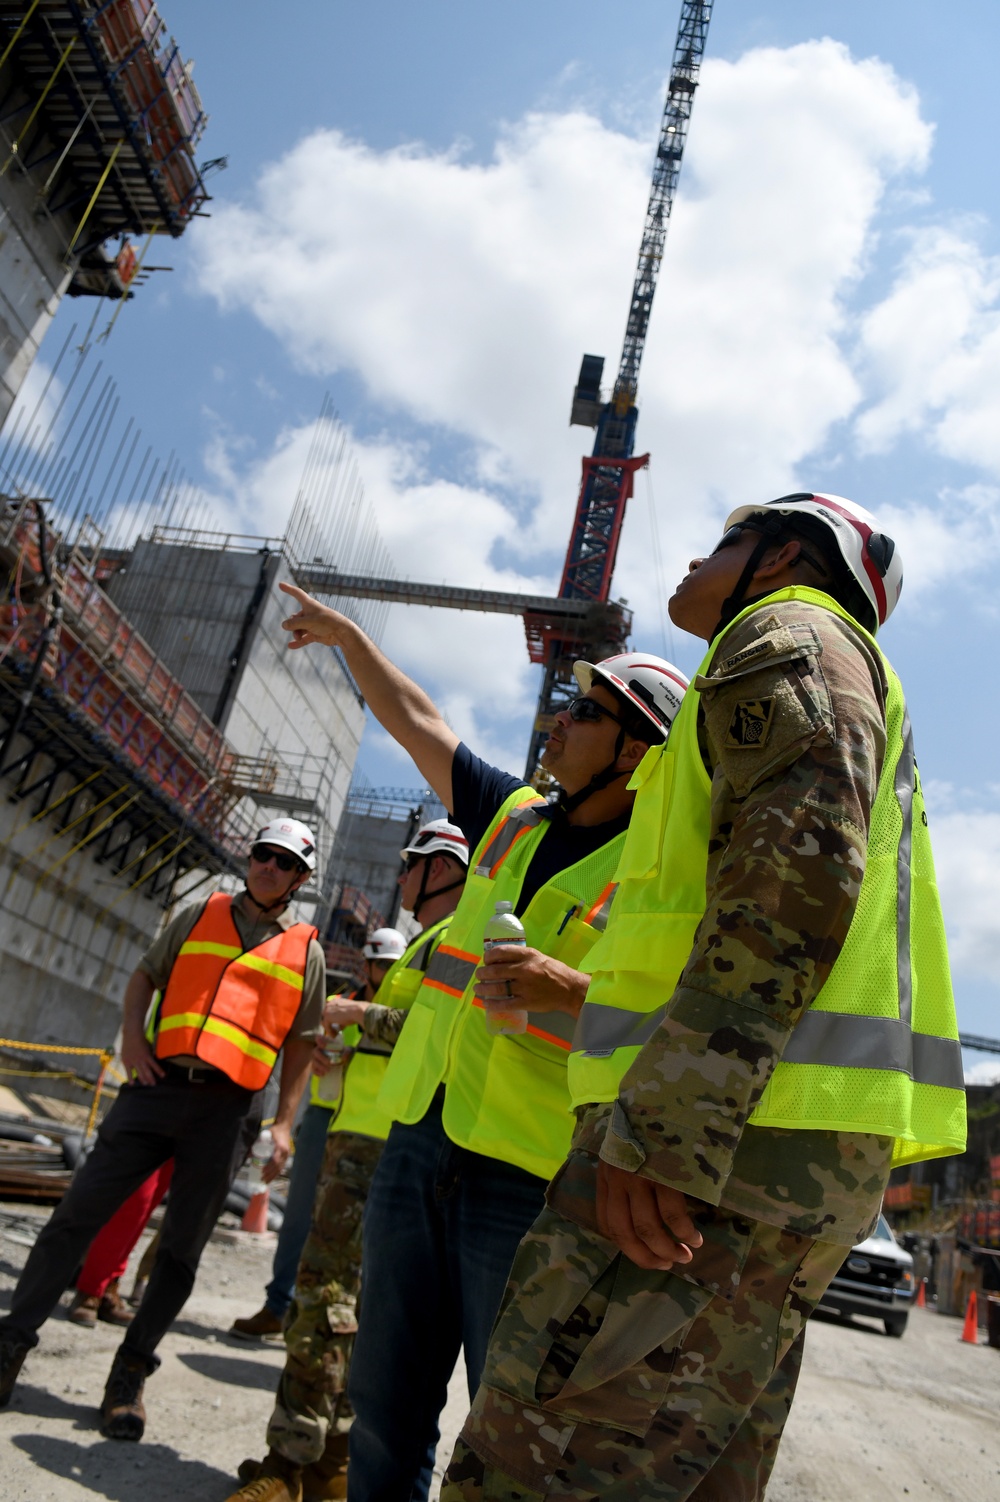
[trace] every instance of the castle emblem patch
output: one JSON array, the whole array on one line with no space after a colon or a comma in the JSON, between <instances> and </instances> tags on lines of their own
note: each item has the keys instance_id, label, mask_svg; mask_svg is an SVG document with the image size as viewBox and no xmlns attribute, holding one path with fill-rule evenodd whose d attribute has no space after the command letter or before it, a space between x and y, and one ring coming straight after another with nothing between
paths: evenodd
<instances>
[{"instance_id":1,"label":"castle emblem patch","mask_svg":"<svg viewBox=\"0 0 1000 1502\"><path fill-rule=\"evenodd\" d=\"M731 748L755 748L763 746L767 741L774 710L773 696L749 701L741 701L736 705L726 738L726 745Z\"/></svg>"}]
</instances>

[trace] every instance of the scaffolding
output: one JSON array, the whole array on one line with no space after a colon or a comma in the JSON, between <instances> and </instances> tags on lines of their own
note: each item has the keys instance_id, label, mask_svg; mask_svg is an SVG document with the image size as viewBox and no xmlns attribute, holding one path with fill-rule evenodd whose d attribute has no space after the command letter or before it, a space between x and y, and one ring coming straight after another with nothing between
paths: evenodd
<instances>
[{"instance_id":1,"label":"scaffolding","mask_svg":"<svg viewBox=\"0 0 1000 1502\"><path fill-rule=\"evenodd\" d=\"M0 612L0 694L6 726L0 757L0 777L17 777L11 796L16 802L39 794L34 820L61 810L60 833L76 827L70 855L89 845L98 862L111 861L119 876L130 875L129 890L145 887L149 896L163 900L187 870L236 873L253 828L244 800L260 791L247 766L96 581L86 560L46 525L44 504L36 499L0 498L0 565L12 583ZM62 774L77 780L55 799Z\"/></svg>"},{"instance_id":2,"label":"scaffolding","mask_svg":"<svg viewBox=\"0 0 1000 1502\"><path fill-rule=\"evenodd\" d=\"M208 198L195 158L195 148L208 121L190 70L151 0L36 0L32 3L0 0L0 27L6 35L0 60L0 125L7 139L6 169L14 164L37 184L38 210L74 226L65 251L82 257L115 235L163 232L177 237ZM127 274L136 268L128 257L118 269Z\"/></svg>"}]
</instances>

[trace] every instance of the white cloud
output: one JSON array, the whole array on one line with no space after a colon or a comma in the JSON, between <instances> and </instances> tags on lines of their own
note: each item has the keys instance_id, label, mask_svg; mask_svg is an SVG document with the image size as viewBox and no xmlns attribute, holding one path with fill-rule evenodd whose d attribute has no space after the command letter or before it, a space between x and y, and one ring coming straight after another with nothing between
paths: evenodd
<instances>
[{"instance_id":1,"label":"white cloud","mask_svg":"<svg viewBox=\"0 0 1000 1502\"><path fill-rule=\"evenodd\" d=\"M620 346L649 175L651 148L579 111L532 114L505 130L487 164L414 146L379 153L334 131L315 132L262 175L252 202L223 205L196 231L201 286L228 308L246 308L278 336L297 363L319 371L353 370L380 404L473 439L483 480L504 488L515 507L533 490L536 502L519 538L524 556L543 545L552 571L565 543L586 435L565 428L571 387L583 349L606 353L610 374ZM663 457L672 519L668 568L674 572L725 503L793 484L795 468L855 406L860 391L840 346L844 297L864 270L874 217L888 183L924 167L931 139L914 94L883 63L854 61L842 45L828 40L706 64L641 382L640 445ZM646 552L626 533L621 562L628 594L641 595Z\"/></svg>"},{"instance_id":2,"label":"white cloud","mask_svg":"<svg viewBox=\"0 0 1000 1502\"><path fill-rule=\"evenodd\" d=\"M888 295L863 318L859 349L870 380L882 394L857 420L857 435L863 451L885 453L907 433L919 433L927 445L948 458L977 466L1000 479L1000 423L996 420L1000 398L1000 259L985 256L971 235L937 227L914 235Z\"/></svg>"},{"instance_id":3,"label":"white cloud","mask_svg":"<svg viewBox=\"0 0 1000 1502\"><path fill-rule=\"evenodd\" d=\"M965 1070L965 1085L991 1085L1000 1083L1000 1060L994 1061L985 1061Z\"/></svg>"},{"instance_id":4,"label":"white cloud","mask_svg":"<svg viewBox=\"0 0 1000 1502\"><path fill-rule=\"evenodd\" d=\"M953 809L930 819L934 854L953 967L957 973L995 978L1000 967L1000 812L984 809Z\"/></svg>"},{"instance_id":5,"label":"white cloud","mask_svg":"<svg viewBox=\"0 0 1000 1502\"><path fill-rule=\"evenodd\" d=\"M908 603L916 596L922 596L934 588L986 568L1000 556L1000 487L974 483L960 489L944 489L929 501L912 502L904 506L884 506L879 509L883 528L899 543L904 561L906 598Z\"/></svg>"}]
</instances>

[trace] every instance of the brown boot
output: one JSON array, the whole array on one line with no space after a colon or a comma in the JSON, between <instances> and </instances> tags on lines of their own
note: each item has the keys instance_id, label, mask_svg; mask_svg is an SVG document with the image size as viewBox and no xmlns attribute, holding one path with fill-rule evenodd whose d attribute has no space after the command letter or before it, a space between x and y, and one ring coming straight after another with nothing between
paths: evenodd
<instances>
[{"instance_id":1,"label":"brown boot","mask_svg":"<svg viewBox=\"0 0 1000 1502\"><path fill-rule=\"evenodd\" d=\"M146 1414L142 1399L145 1379L155 1364L129 1354L120 1347L115 1356L100 1409L100 1431L105 1437L118 1440L137 1441L141 1439L144 1431Z\"/></svg>"},{"instance_id":2,"label":"brown boot","mask_svg":"<svg viewBox=\"0 0 1000 1502\"><path fill-rule=\"evenodd\" d=\"M74 1296L67 1318L72 1322L83 1327L92 1328L96 1325L101 1298L96 1295L87 1295L77 1292Z\"/></svg>"},{"instance_id":3,"label":"brown boot","mask_svg":"<svg viewBox=\"0 0 1000 1502\"><path fill-rule=\"evenodd\" d=\"M103 1322L118 1326L129 1326L135 1317L135 1311L127 1307L119 1292L119 1279L113 1279L100 1299L96 1317Z\"/></svg>"},{"instance_id":4,"label":"brown boot","mask_svg":"<svg viewBox=\"0 0 1000 1502\"><path fill-rule=\"evenodd\" d=\"M235 1319L228 1333L244 1339L258 1339L268 1336L281 1335L284 1321L265 1304L256 1314L250 1317Z\"/></svg>"},{"instance_id":5,"label":"brown boot","mask_svg":"<svg viewBox=\"0 0 1000 1502\"><path fill-rule=\"evenodd\" d=\"M257 1469L255 1477L247 1480L240 1488L228 1498L226 1502L302 1502L302 1469L274 1451L270 1450ZM247 1465L245 1461L240 1468L241 1477Z\"/></svg>"},{"instance_id":6,"label":"brown boot","mask_svg":"<svg viewBox=\"0 0 1000 1502\"><path fill-rule=\"evenodd\" d=\"M348 1433L329 1433L324 1452L320 1460L306 1467L302 1472L303 1502L338 1502L347 1498L348 1452Z\"/></svg>"}]
</instances>

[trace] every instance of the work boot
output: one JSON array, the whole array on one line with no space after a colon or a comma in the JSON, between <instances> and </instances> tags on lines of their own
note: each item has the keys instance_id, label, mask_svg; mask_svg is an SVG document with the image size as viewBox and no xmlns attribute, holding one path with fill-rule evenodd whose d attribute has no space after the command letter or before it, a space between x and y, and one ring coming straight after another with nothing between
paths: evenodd
<instances>
[{"instance_id":1,"label":"work boot","mask_svg":"<svg viewBox=\"0 0 1000 1502\"><path fill-rule=\"evenodd\" d=\"M8 1337L0 1336L0 1409L7 1407L9 1402L26 1355L31 1348L30 1344Z\"/></svg>"},{"instance_id":2,"label":"work boot","mask_svg":"<svg viewBox=\"0 0 1000 1502\"><path fill-rule=\"evenodd\" d=\"M347 1498L348 1452L349 1436L346 1432L328 1434L323 1456L319 1460L304 1468L302 1475L303 1502L340 1502Z\"/></svg>"},{"instance_id":3,"label":"work boot","mask_svg":"<svg viewBox=\"0 0 1000 1502\"><path fill-rule=\"evenodd\" d=\"M69 1321L82 1327L92 1328L96 1326L101 1299L98 1295L87 1295L77 1292L74 1296L67 1317Z\"/></svg>"},{"instance_id":4,"label":"work boot","mask_svg":"<svg viewBox=\"0 0 1000 1502\"><path fill-rule=\"evenodd\" d=\"M106 1438L130 1441L140 1441L144 1431L146 1414L142 1399L145 1380L153 1368L145 1359L127 1353L120 1347L115 1356L100 1409L100 1431Z\"/></svg>"},{"instance_id":5,"label":"work boot","mask_svg":"<svg viewBox=\"0 0 1000 1502\"><path fill-rule=\"evenodd\" d=\"M258 1339L268 1336L280 1335L283 1328L283 1319L275 1313L266 1304L254 1316L234 1320L229 1333L242 1339Z\"/></svg>"},{"instance_id":6,"label":"work boot","mask_svg":"<svg viewBox=\"0 0 1000 1502\"><path fill-rule=\"evenodd\" d=\"M97 1317L103 1322L118 1326L129 1326L135 1317L135 1311L127 1307L119 1292L119 1279L114 1279L108 1286L99 1302Z\"/></svg>"},{"instance_id":7,"label":"work boot","mask_svg":"<svg viewBox=\"0 0 1000 1502\"><path fill-rule=\"evenodd\" d=\"M239 1469L241 1480L247 1475L242 1486L228 1498L226 1502L303 1502L302 1479L302 1468L271 1449L262 1462L244 1462ZM248 1474L250 1467L255 1471L253 1477Z\"/></svg>"}]
</instances>

